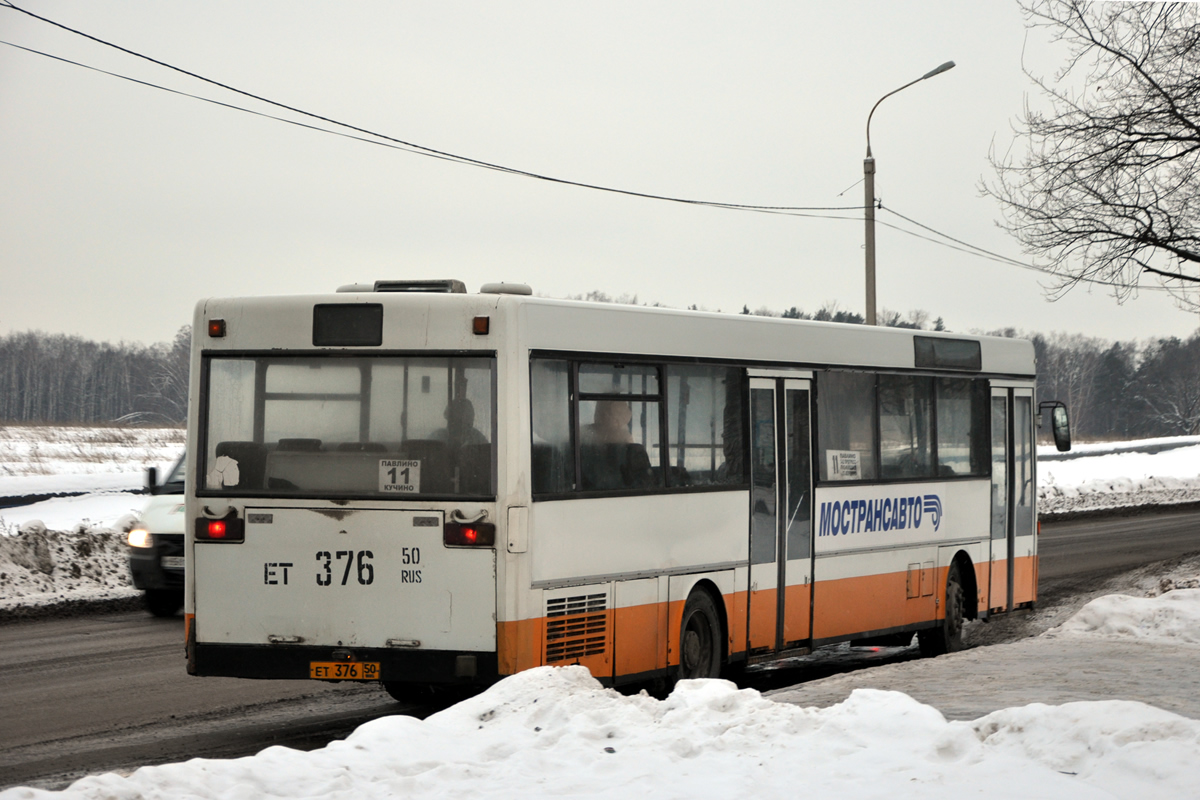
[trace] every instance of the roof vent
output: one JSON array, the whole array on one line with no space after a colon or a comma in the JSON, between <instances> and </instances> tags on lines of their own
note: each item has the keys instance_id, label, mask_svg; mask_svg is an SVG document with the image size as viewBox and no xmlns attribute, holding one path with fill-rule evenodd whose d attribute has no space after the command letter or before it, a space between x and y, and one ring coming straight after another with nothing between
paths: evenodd
<instances>
[{"instance_id":1,"label":"roof vent","mask_svg":"<svg viewBox=\"0 0 1200 800\"><path fill-rule=\"evenodd\" d=\"M520 283L501 283L485 283L480 290L480 294L493 294L532 295L532 290L529 285Z\"/></svg>"},{"instance_id":2,"label":"roof vent","mask_svg":"<svg viewBox=\"0 0 1200 800\"><path fill-rule=\"evenodd\" d=\"M466 287L462 281L451 279L443 279L439 280L380 280L375 282L373 288L374 292L453 293L466 293Z\"/></svg>"},{"instance_id":3,"label":"roof vent","mask_svg":"<svg viewBox=\"0 0 1200 800\"><path fill-rule=\"evenodd\" d=\"M336 291L339 293L354 293L369 292L373 291L373 286L370 284L349 284L338 287Z\"/></svg>"}]
</instances>

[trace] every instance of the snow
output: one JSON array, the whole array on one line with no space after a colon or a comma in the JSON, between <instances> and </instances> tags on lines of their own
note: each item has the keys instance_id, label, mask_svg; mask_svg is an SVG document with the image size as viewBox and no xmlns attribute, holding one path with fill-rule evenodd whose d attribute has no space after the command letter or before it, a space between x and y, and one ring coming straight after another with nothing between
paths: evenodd
<instances>
[{"instance_id":1,"label":"snow","mask_svg":"<svg viewBox=\"0 0 1200 800\"><path fill-rule=\"evenodd\" d=\"M721 680L681 682L666 700L603 689L583 667L544 668L524 672L425 720L398 715L367 722L346 739L308 753L275 746L250 757L228 760L198 760L84 778L60 793L21 788L0 792L0 800L27 798L208 798L230 800L247 797L294 798L628 798L632 796L722 798L738 797L793 798L800 784L807 796L962 798L1142 798L1151 793L1172 797L1200 797L1200 722L1136 702L1109 701L1007 708L971 721L948 721L939 711L898 692L860 689L828 709L779 703Z\"/></svg>"},{"instance_id":2,"label":"snow","mask_svg":"<svg viewBox=\"0 0 1200 800\"><path fill-rule=\"evenodd\" d=\"M0 498L71 494L17 507L0 508L0 612L78 601L109 600L137 596L129 577L124 534L132 527L147 497L137 493L145 484L146 467L155 466L164 475L182 451L185 435L183 429L62 426L9 426L0 426Z\"/></svg>"},{"instance_id":3,"label":"snow","mask_svg":"<svg viewBox=\"0 0 1200 800\"><path fill-rule=\"evenodd\" d=\"M1007 707L970 719L955 719L903 692L860 687L827 707L786 702L786 693L771 697L721 681L684 681L664 700L603 689L583 667L530 669L423 721L399 715L367 722L345 740L308 753L275 746L253 756L228 760L198 760L86 777L59 793L20 787L0 792L0 800L23 798L304 798L435 797L439 798L548 797L623 798L632 796L792 798L799 789L812 796L959 798L1140 798L1151 795L1200 798L1200 721L1141 702L1110 699ZM128 591L120 529L131 523L127 507L142 498L121 492L51 500L21 509L5 509L0 548L0 608L87 593ZM1130 506L1163 489L1184 500L1200 499L1200 442L1172 440L1169 445L1091 446L1069 460L1039 462L1040 479L1050 491L1043 502L1060 511L1099 507L1107 494ZM1151 660L1159 648L1194 664L1200 658L1200 579L1162 579L1143 597L1101 596L1037 640L1042 647L1077 641L1089 655L1117 646ZM1002 646L892 666L933 679L939 664L959 656L980 661ZM95 474L128 474L131 460L113 459ZM7 482L29 476L0 472L0 497L16 494ZM169 464L171 452L157 452L150 457ZM973 680L958 667L958 681Z\"/></svg>"},{"instance_id":4,"label":"snow","mask_svg":"<svg viewBox=\"0 0 1200 800\"><path fill-rule=\"evenodd\" d=\"M1169 439L1151 439L1134 442L1081 444L1073 446L1072 451L1061 454L1051 448L1038 448L1039 512L1045 515L1143 505L1161 505L1200 501L1200 437L1177 437Z\"/></svg>"}]
</instances>

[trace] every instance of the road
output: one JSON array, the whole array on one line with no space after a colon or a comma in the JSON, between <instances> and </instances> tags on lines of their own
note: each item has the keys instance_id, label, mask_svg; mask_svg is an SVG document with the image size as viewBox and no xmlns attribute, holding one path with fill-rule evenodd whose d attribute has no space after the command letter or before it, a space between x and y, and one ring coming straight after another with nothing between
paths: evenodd
<instances>
[{"instance_id":1,"label":"road","mask_svg":"<svg viewBox=\"0 0 1200 800\"><path fill-rule=\"evenodd\" d=\"M251 754L274 744L307 750L343 736L370 719L399 712L426 713L432 709L411 709L394 702L376 685L334 684L187 677L184 665L182 619L162 620L137 611L0 625L0 789L16 785L58 788L85 774L202 757L233 757ZM1200 511L1083 520L1044 525L1040 541L1041 599L1050 603L1133 567L1200 552ZM826 675L846 666L823 664L749 681L759 689ZM857 666L873 664L868 655Z\"/></svg>"}]
</instances>

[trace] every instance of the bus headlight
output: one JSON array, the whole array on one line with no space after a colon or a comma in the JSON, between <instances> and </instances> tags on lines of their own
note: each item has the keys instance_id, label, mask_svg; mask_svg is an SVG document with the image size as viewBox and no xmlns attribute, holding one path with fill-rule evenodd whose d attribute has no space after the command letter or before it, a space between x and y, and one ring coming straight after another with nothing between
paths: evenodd
<instances>
[{"instance_id":1,"label":"bus headlight","mask_svg":"<svg viewBox=\"0 0 1200 800\"><path fill-rule=\"evenodd\" d=\"M131 547L138 548L150 548L154 546L154 542L153 535L148 531L142 528L135 528L130 530L127 536L127 542Z\"/></svg>"}]
</instances>

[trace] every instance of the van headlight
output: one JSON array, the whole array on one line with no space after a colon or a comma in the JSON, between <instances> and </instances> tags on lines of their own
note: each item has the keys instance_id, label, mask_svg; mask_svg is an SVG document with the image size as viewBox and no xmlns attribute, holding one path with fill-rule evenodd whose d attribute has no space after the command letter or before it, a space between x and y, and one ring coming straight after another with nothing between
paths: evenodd
<instances>
[{"instance_id":1,"label":"van headlight","mask_svg":"<svg viewBox=\"0 0 1200 800\"><path fill-rule=\"evenodd\" d=\"M154 541L153 536L149 531L142 528L135 528L130 530L127 536L127 542L131 547L140 548L150 548L154 546Z\"/></svg>"}]
</instances>

